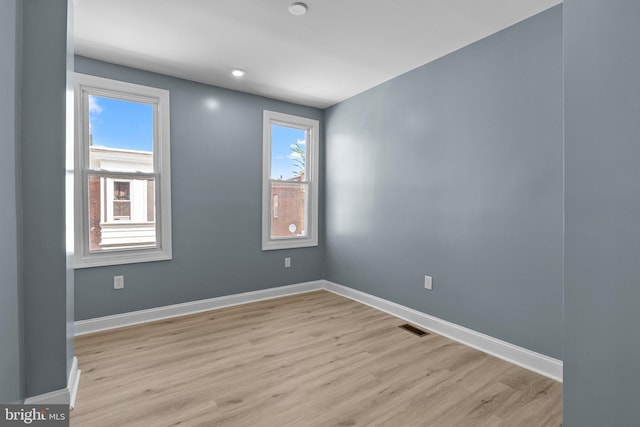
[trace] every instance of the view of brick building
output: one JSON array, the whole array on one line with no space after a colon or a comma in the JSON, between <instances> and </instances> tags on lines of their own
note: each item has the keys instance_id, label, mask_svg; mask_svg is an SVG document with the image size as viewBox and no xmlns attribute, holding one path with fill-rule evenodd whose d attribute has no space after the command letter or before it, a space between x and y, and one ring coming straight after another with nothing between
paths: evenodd
<instances>
[{"instance_id":1,"label":"view of brick building","mask_svg":"<svg viewBox=\"0 0 640 427\"><path fill-rule=\"evenodd\" d=\"M285 181L276 182L272 184L272 193L271 234L272 238L282 237L305 236L306 232L305 204L307 196L306 185L298 183L304 180L304 173L299 176Z\"/></svg>"}]
</instances>

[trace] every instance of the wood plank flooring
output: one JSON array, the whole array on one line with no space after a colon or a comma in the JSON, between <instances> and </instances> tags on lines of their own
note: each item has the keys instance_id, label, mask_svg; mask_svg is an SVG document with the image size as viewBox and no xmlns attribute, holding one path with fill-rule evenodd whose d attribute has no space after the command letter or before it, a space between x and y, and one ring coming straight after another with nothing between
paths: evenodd
<instances>
[{"instance_id":1,"label":"wood plank flooring","mask_svg":"<svg viewBox=\"0 0 640 427\"><path fill-rule=\"evenodd\" d=\"M562 417L561 384L435 334L419 337L398 327L406 322L372 308L325 291L320 291L238 306L79 337L76 341L76 352L82 373L75 409L71 413L71 427L130 426L378 426L409 427L488 426L528 427L560 426Z\"/></svg>"}]
</instances>

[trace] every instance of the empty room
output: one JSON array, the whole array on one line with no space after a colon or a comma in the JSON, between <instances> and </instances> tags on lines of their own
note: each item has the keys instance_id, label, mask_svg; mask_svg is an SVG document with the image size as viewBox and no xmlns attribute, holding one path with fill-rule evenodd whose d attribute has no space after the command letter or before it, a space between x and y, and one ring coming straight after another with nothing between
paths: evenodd
<instances>
[{"instance_id":1,"label":"empty room","mask_svg":"<svg viewBox=\"0 0 640 427\"><path fill-rule=\"evenodd\" d=\"M640 79L640 4L631 0L344 1L328 0L3 0L0 4L0 171L2 175L0 321L0 425L145 426L506 426L623 427L640 425L640 309Z\"/></svg>"}]
</instances>

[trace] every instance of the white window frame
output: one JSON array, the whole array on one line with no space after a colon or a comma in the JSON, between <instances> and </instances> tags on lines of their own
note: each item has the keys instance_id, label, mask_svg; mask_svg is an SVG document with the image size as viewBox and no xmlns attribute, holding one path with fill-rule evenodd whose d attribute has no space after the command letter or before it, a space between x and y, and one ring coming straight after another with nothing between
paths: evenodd
<instances>
[{"instance_id":1,"label":"white window frame","mask_svg":"<svg viewBox=\"0 0 640 427\"><path fill-rule=\"evenodd\" d=\"M263 111L263 177L262 212L262 250L274 250L318 246L318 193L319 171L319 121L312 119L267 110ZM271 182L279 180L271 180L271 127L275 124L309 131L306 152L306 169L305 180L297 183L308 185L307 225L306 236L301 237L297 236L282 238L271 238L271 212L273 211L271 189Z\"/></svg>"},{"instance_id":2,"label":"white window frame","mask_svg":"<svg viewBox=\"0 0 640 427\"><path fill-rule=\"evenodd\" d=\"M76 146L75 161L76 168L74 189L75 197L75 268L82 268L167 260L172 259L171 220L170 136L170 96L167 90L134 84L90 75L75 73L75 120L76 124L75 141ZM90 172L89 151L89 117L88 98L89 94L99 96L114 98L126 101L139 102L153 105L154 123L153 160L155 170L151 173L137 173L101 172L105 177L138 179L151 177L155 179L155 198L156 246L147 248L116 249L99 251L89 251L88 177Z\"/></svg>"}]
</instances>

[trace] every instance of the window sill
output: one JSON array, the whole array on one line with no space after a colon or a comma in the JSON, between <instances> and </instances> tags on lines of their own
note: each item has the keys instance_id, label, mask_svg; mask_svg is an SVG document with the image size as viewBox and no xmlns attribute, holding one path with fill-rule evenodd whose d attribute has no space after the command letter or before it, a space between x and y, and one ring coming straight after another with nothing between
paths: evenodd
<instances>
[{"instance_id":1,"label":"window sill","mask_svg":"<svg viewBox=\"0 0 640 427\"><path fill-rule=\"evenodd\" d=\"M172 260L172 254L158 249L152 249L150 250L128 251L122 251L111 253L92 254L87 256L80 257L76 257L74 263L74 269L79 269L97 267L110 266L126 264L140 263Z\"/></svg>"},{"instance_id":2,"label":"window sill","mask_svg":"<svg viewBox=\"0 0 640 427\"><path fill-rule=\"evenodd\" d=\"M296 248L311 247L315 247L319 245L317 239L307 238L303 239L293 239L271 240L263 241L262 246L262 251L273 250L292 249Z\"/></svg>"}]
</instances>

